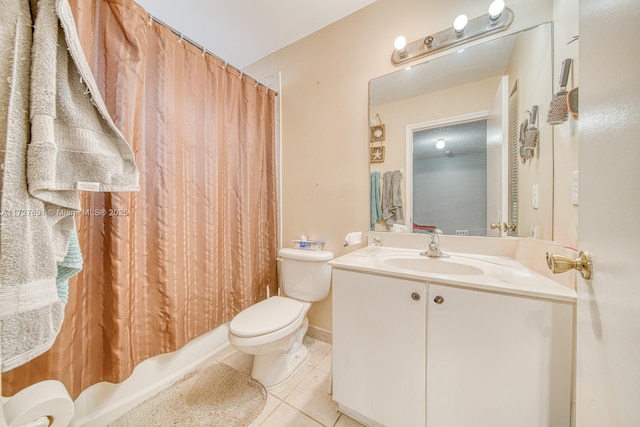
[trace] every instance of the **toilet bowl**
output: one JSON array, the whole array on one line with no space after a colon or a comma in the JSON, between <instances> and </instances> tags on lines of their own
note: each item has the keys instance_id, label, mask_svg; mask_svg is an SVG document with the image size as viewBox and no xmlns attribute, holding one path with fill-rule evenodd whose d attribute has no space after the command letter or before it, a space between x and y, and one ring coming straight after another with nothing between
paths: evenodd
<instances>
[{"instance_id":1,"label":"toilet bowl","mask_svg":"<svg viewBox=\"0 0 640 427\"><path fill-rule=\"evenodd\" d=\"M267 387L275 385L283 381L291 375L306 359L308 352L302 341L307 330L308 322L306 315L312 303L302 302L286 297L275 296L250 307L242 312L232 320L229 326L229 339L232 346L242 353L249 354L254 356L253 366L251 376Z\"/></svg>"},{"instance_id":2,"label":"toilet bowl","mask_svg":"<svg viewBox=\"0 0 640 427\"><path fill-rule=\"evenodd\" d=\"M241 352L255 356L251 376L266 387L271 387L287 379L307 359L308 351L302 342L308 327L307 313L313 301L324 299L328 294L330 285L331 267L325 263L334 257L330 251L308 251L288 248L280 250L282 286L288 296L275 296L248 307L233 318L229 325L229 341L234 348Z\"/></svg>"}]
</instances>

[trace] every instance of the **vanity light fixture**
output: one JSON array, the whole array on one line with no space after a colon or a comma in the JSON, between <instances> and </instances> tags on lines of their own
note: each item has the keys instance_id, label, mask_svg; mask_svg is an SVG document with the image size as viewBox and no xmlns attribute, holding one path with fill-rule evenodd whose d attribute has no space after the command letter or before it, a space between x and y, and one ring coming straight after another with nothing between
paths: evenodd
<instances>
[{"instance_id":1,"label":"vanity light fixture","mask_svg":"<svg viewBox=\"0 0 640 427\"><path fill-rule=\"evenodd\" d=\"M514 18L514 14L512 10L505 6L504 0L494 0L489 7L488 13L469 20L466 15L459 15L454 22L454 26L411 42L407 44L406 39L398 37L394 44L395 48L391 56L391 62L397 66L456 45L508 29Z\"/></svg>"},{"instance_id":2,"label":"vanity light fixture","mask_svg":"<svg viewBox=\"0 0 640 427\"><path fill-rule=\"evenodd\" d=\"M443 149L445 146L446 145L444 140L443 138L439 138L436 142L435 146L436 146L437 149Z\"/></svg>"}]
</instances>

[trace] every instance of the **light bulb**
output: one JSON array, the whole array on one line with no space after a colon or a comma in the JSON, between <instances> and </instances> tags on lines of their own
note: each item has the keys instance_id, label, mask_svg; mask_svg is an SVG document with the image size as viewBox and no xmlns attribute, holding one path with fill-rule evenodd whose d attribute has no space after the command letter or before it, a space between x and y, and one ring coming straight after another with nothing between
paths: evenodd
<instances>
[{"instance_id":1,"label":"light bulb","mask_svg":"<svg viewBox=\"0 0 640 427\"><path fill-rule=\"evenodd\" d=\"M468 21L468 17L463 14L456 17L453 24L454 28L457 33L462 33L464 30L466 26Z\"/></svg>"},{"instance_id":2,"label":"light bulb","mask_svg":"<svg viewBox=\"0 0 640 427\"><path fill-rule=\"evenodd\" d=\"M395 39L394 44L395 49L399 51L405 49L406 45L406 39L404 36L400 36Z\"/></svg>"},{"instance_id":3,"label":"light bulb","mask_svg":"<svg viewBox=\"0 0 640 427\"><path fill-rule=\"evenodd\" d=\"M407 52L405 48L406 46L406 39L404 36L400 36L396 38L394 42L394 46L399 57L403 58L407 56Z\"/></svg>"},{"instance_id":4,"label":"light bulb","mask_svg":"<svg viewBox=\"0 0 640 427\"><path fill-rule=\"evenodd\" d=\"M491 20L493 21L498 19L501 15L505 7L505 5L504 0L494 0L490 5L488 11Z\"/></svg>"},{"instance_id":5,"label":"light bulb","mask_svg":"<svg viewBox=\"0 0 640 427\"><path fill-rule=\"evenodd\" d=\"M445 147L445 143L444 139L441 138L437 140L436 145L435 145L437 149L443 149Z\"/></svg>"}]
</instances>

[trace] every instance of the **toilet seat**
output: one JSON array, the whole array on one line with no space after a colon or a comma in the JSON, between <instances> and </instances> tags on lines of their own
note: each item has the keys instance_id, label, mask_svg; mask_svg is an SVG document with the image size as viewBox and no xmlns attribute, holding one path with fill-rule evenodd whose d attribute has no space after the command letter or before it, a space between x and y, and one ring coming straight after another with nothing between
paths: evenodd
<instances>
[{"instance_id":1,"label":"toilet seat","mask_svg":"<svg viewBox=\"0 0 640 427\"><path fill-rule=\"evenodd\" d=\"M271 333L285 328L306 314L307 309L310 304L293 299L278 296L274 296L251 306L241 312L233 318L229 325L229 329L232 334L238 337L246 338L259 336Z\"/></svg>"}]
</instances>

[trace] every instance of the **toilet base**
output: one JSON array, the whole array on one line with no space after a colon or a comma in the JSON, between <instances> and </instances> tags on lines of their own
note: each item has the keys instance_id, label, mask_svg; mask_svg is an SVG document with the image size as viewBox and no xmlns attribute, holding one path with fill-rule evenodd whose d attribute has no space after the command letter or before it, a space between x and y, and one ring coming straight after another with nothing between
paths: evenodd
<instances>
[{"instance_id":1,"label":"toilet base","mask_svg":"<svg viewBox=\"0 0 640 427\"><path fill-rule=\"evenodd\" d=\"M297 331L294 343L288 351L283 353L278 352L258 355L255 354L251 376L266 387L274 386L286 380L293 374L295 370L305 362L308 356L308 349L302 342L308 327L308 321L305 317L304 323L301 328Z\"/></svg>"}]
</instances>

